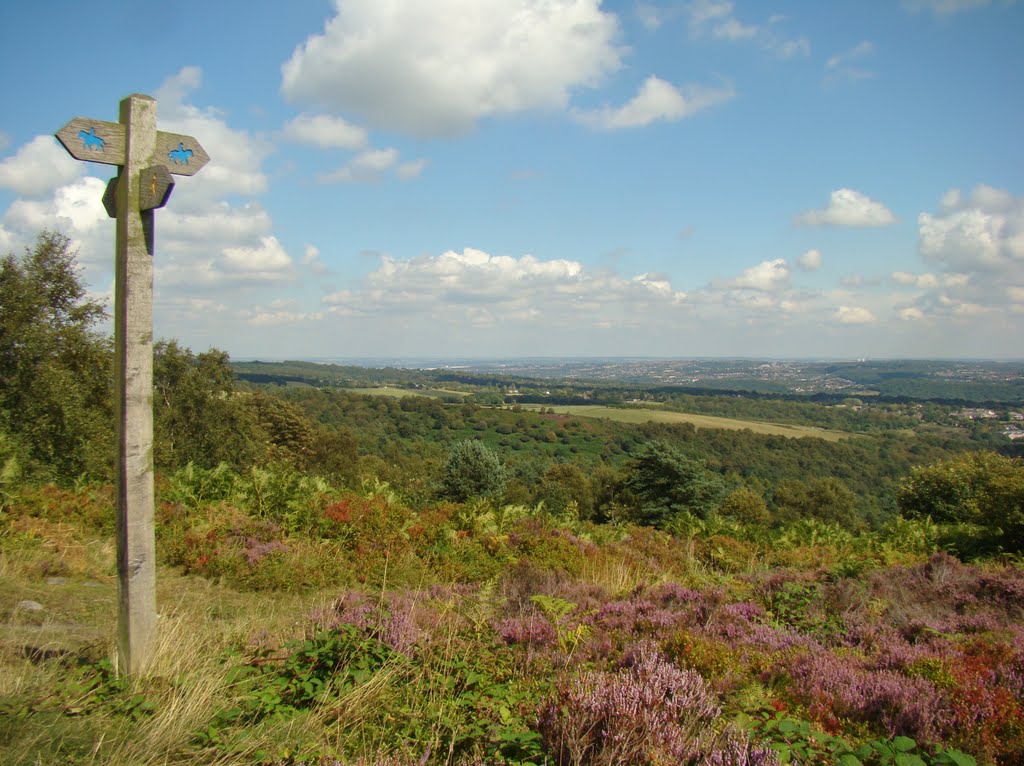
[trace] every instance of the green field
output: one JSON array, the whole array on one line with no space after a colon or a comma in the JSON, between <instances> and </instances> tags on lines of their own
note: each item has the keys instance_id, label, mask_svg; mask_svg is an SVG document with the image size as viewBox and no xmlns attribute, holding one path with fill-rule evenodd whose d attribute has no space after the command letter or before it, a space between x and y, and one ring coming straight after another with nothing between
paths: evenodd
<instances>
[{"instance_id":1,"label":"green field","mask_svg":"<svg viewBox=\"0 0 1024 766\"><path fill-rule=\"evenodd\" d=\"M398 398L403 398L409 396L422 396L438 398L445 398L453 396L466 397L468 392L443 389L414 389L396 388L388 386L380 387L352 388L345 389L360 394L379 396L388 396Z\"/></svg>"},{"instance_id":2,"label":"green field","mask_svg":"<svg viewBox=\"0 0 1024 766\"><path fill-rule=\"evenodd\" d=\"M666 411L646 407L630 408L619 408L596 405L568 405L551 407L556 413L580 417L606 419L633 424L649 422L668 423L689 423L698 428L711 428L735 430L747 429L755 433L782 436L793 438L813 437L833 441L855 436L851 433L808 426L793 425L734 419L721 417ZM542 405L523 405L525 409L541 409Z\"/></svg>"}]
</instances>

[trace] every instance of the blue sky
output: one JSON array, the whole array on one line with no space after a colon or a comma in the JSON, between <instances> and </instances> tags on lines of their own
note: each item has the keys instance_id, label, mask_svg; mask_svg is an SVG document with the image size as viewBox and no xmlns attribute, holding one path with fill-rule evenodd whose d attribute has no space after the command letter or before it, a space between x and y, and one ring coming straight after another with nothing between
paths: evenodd
<instances>
[{"instance_id":1,"label":"blue sky","mask_svg":"<svg viewBox=\"0 0 1024 766\"><path fill-rule=\"evenodd\" d=\"M213 158L199 175L179 179L168 206L157 213L155 333L201 350L216 346L239 358L529 356L1024 357L1024 4L1007 0L857 0L841 1L357 0L146 3L112 0L96 7L54 0L5 4L0 13L0 80L7 105L0 117L0 252L20 251L43 228L61 229L74 239L89 288L102 299L112 294L113 226L99 202L110 167L71 160L51 135L75 115L115 121L120 98L137 91L157 98L160 129L195 135Z\"/></svg>"}]
</instances>

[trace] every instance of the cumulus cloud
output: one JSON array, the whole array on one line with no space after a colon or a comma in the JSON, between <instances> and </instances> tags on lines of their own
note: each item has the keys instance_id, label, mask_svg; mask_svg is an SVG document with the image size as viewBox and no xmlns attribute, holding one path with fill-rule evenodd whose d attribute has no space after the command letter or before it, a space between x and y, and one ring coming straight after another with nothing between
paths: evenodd
<instances>
[{"instance_id":1,"label":"cumulus cloud","mask_svg":"<svg viewBox=\"0 0 1024 766\"><path fill-rule=\"evenodd\" d=\"M738 277L722 280L713 280L712 285L717 288L742 289L769 292L787 284L790 277L790 268L784 259L779 259L764 261L744 271Z\"/></svg>"},{"instance_id":2,"label":"cumulus cloud","mask_svg":"<svg viewBox=\"0 0 1024 766\"><path fill-rule=\"evenodd\" d=\"M456 135L470 130L479 119L537 109L562 109L567 105L571 89L599 84L606 74L620 68L623 50L617 45L618 23L615 15L601 11L600 0L559 0L543 4L528 0L436 0L428 4L413 0L335 0L336 15L326 23L323 33L310 36L282 67L282 91L287 99L357 116L374 127L423 136Z\"/></svg>"},{"instance_id":3,"label":"cumulus cloud","mask_svg":"<svg viewBox=\"0 0 1024 766\"><path fill-rule=\"evenodd\" d=\"M321 254L319 248L314 245L308 243L304 245L302 265L309 269L312 274L317 277L321 277L331 274L331 270L321 258Z\"/></svg>"},{"instance_id":4,"label":"cumulus cloud","mask_svg":"<svg viewBox=\"0 0 1024 766\"><path fill-rule=\"evenodd\" d=\"M30 245L42 229L56 229L69 236L73 247L79 252L79 261L87 268L97 267L106 271L112 270L114 241L113 223L100 202L107 183L95 177L84 177L53 190L48 199L16 199L5 212L0 222L5 233L5 249Z\"/></svg>"},{"instance_id":5,"label":"cumulus cloud","mask_svg":"<svg viewBox=\"0 0 1024 766\"><path fill-rule=\"evenodd\" d=\"M213 159L197 176L179 179L170 205L158 213L155 285L160 305L174 311L186 304L175 303L175 291L258 284L291 277L290 259L272 233L273 225L269 213L255 201L239 202L230 199L239 195L250 197L264 190L267 182L260 166L270 149L263 139L230 127L218 109L200 108L187 102L190 93L201 84L201 70L187 66L168 78L157 90L161 128L196 136ZM64 182L41 198L17 198L0 218L5 239L16 245L29 245L43 228L57 229L67 234L78 251L87 282L105 285L113 276L114 226L100 203L106 182L90 176Z\"/></svg>"},{"instance_id":6,"label":"cumulus cloud","mask_svg":"<svg viewBox=\"0 0 1024 766\"><path fill-rule=\"evenodd\" d=\"M980 184L966 199L959 192L949 193L944 197L943 211L938 214L921 213L918 218L920 254L927 260L952 270L1014 272L1024 267L1024 200L1014 197L1008 192Z\"/></svg>"},{"instance_id":7,"label":"cumulus cloud","mask_svg":"<svg viewBox=\"0 0 1024 766\"><path fill-rule=\"evenodd\" d=\"M822 255L820 251L816 249L810 249L797 258L797 265L800 270L808 272L816 271L822 264Z\"/></svg>"},{"instance_id":8,"label":"cumulus cloud","mask_svg":"<svg viewBox=\"0 0 1024 766\"><path fill-rule=\"evenodd\" d=\"M910 318L929 318L944 317L965 321L999 312L1006 312L1004 316L1017 315L1024 292L1020 288L1024 283L1024 198L987 185L979 185L967 194L955 188L943 195L938 212L918 215L918 249L926 265L935 270L920 274L896 272L891 275L892 281L906 288L918 291L904 308Z\"/></svg>"},{"instance_id":9,"label":"cumulus cloud","mask_svg":"<svg viewBox=\"0 0 1024 766\"><path fill-rule=\"evenodd\" d=\"M676 121L690 116L702 110L730 100L736 95L731 86L720 87L688 86L681 91L670 83L652 75L644 83L635 97L619 108L606 107L598 110L574 110L573 115L580 122L599 129L612 130L645 126L657 121Z\"/></svg>"},{"instance_id":10,"label":"cumulus cloud","mask_svg":"<svg viewBox=\"0 0 1024 766\"><path fill-rule=\"evenodd\" d=\"M339 117L327 115L302 113L285 125L282 134L288 140L323 148L338 148L358 151L367 145L367 134L365 129L351 124Z\"/></svg>"},{"instance_id":11,"label":"cumulus cloud","mask_svg":"<svg viewBox=\"0 0 1024 766\"><path fill-rule=\"evenodd\" d=\"M846 188L842 188L831 192L829 204L823 209L806 211L795 218L796 225L809 226L828 225L854 227L881 227L897 223L895 215L882 203L875 201L858 191Z\"/></svg>"},{"instance_id":12,"label":"cumulus cloud","mask_svg":"<svg viewBox=\"0 0 1024 766\"><path fill-rule=\"evenodd\" d=\"M541 260L531 255L517 257L492 255L472 247L458 252L449 250L437 256L426 255L402 261L382 254L379 265L360 288L343 290L323 297L328 313L339 316L386 316L393 320L406 316L428 316L433 320L479 326L564 321L574 326L604 322L621 324L639 311L661 312L672 311L685 301L686 294L674 288L667 276L646 272L629 278L586 268L579 262L562 259Z\"/></svg>"},{"instance_id":13,"label":"cumulus cloud","mask_svg":"<svg viewBox=\"0 0 1024 766\"><path fill-rule=\"evenodd\" d=\"M842 305L837 308L834 314L834 319L841 324L867 324L875 322L876 318L871 311L863 307Z\"/></svg>"},{"instance_id":14,"label":"cumulus cloud","mask_svg":"<svg viewBox=\"0 0 1024 766\"><path fill-rule=\"evenodd\" d=\"M0 161L0 188L8 188L20 195L34 197L50 193L58 187L70 183L84 174L86 170L86 163L75 160L57 142L52 136L37 136L20 148L15 154Z\"/></svg>"},{"instance_id":15,"label":"cumulus cloud","mask_svg":"<svg viewBox=\"0 0 1024 766\"><path fill-rule=\"evenodd\" d=\"M949 273L937 275L931 273L915 274L901 271L890 274L891 278L896 284L921 289L935 289L940 287L951 288L958 288L966 286L970 282L968 274L954 273Z\"/></svg>"},{"instance_id":16,"label":"cumulus cloud","mask_svg":"<svg viewBox=\"0 0 1024 766\"><path fill-rule=\"evenodd\" d=\"M294 262L274 235L263 235L253 244L230 246L198 253L190 250L185 257L174 257L157 267L155 280L167 288L186 287L190 289L212 289L251 286L265 284L278 285L295 280Z\"/></svg>"},{"instance_id":17,"label":"cumulus cloud","mask_svg":"<svg viewBox=\"0 0 1024 766\"><path fill-rule=\"evenodd\" d=\"M187 66L168 79L154 92L159 105L159 120L163 130L195 136L213 159L202 172L177 185L174 193L175 205L197 210L234 194L249 196L261 194L267 190L267 178L260 167L273 148L267 137L230 127L220 110L212 107L200 108L186 101L193 91L201 85L202 73L199 67Z\"/></svg>"}]
</instances>

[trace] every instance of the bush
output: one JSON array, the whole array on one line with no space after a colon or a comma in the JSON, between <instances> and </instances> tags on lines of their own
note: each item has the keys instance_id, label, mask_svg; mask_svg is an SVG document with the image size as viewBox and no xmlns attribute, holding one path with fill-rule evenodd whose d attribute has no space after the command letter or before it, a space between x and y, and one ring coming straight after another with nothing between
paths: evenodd
<instances>
[{"instance_id":1,"label":"bush","mask_svg":"<svg viewBox=\"0 0 1024 766\"><path fill-rule=\"evenodd\" d=\"M464 502L472 498L479 497L495 499L501 495L507 480L507 472L495 453L480 441L466 440L457 443L451 447L442 475L442 495L447 499L457 502Z\"/></svg>"},{"instance_id":2,"label":"bush","mask_svg":"<svg viewBox=\"0 0 1024 766\"><path fill-rule=\"evenodd\" d=\"M706 682L697 672L678 668L660 656L653 643L643 643L636 646L617 672L586 672L561 684L553 698L540 710L539 725L545 747L559 766L653 766L670 763L776 764L777 760L772 750L750 745L741 735L716 733L711 725L721 711Z\"/></svg>"}]
</instances>

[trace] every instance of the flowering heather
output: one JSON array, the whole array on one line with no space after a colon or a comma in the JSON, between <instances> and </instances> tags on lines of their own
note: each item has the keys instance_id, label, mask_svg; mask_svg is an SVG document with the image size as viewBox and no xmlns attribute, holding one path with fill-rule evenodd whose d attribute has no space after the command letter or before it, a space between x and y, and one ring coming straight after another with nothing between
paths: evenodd
<instances>
[{"instance_id":1,"label":"flowering heather","mask_svg":"<svg viewBox=\"0 0 1024 766\"><path fill-rule=\"evenodd\" d=\"M539 726L546 748L560 766L652 766L656 764L727 763L777 764L773 752L749 744L740 738L732 740L715 734L710 725L721 711L705 680L697 672L679 669L659 655L653 642L643 642L628 653L618 672L589 672L574 677L561 685L554 696L540 711Z\"/></svg>"},{"instance_id":2,"label":"flowering heather","mask_svg":"<svg viewBox=\"0 0 1024 766\"><path fill-rule=\"evenodd\" d=\"M314 616L315 620L331 627L347 624L353 625L392 649L403 654L409 654L422 635L414 614L417 602L415 594L401 593L385 594L377 600L355 591L348 591L337 599L329 612Z\"/></svg>"},{"instance_id":3,"label":"flowering heather","mask_svg":"<svg viewBox=\"0 0 1024 766\"><path fill-rule=\"evenodd\" d=\"M673 582L667 582L648 589L646 595L652 601L666 607L688 604L705 600L705 594Z\"/></svg>"},{"instance_id":4,"label":"flowering heather","mask_svg":"<svg viewBox=\"0 0 1024 766\"><path fill-rule=\"evenodd\" d=\"M278 540L274 540L269 542L264 542L251 537L244 540L243 554L247 563L251 566L258 564L263 558L272 553L279 551L283 551L287 549L286 545Z\"/></svg>"},{"instance_id":5,"label":"flowering heather","mask_svg":"<svg viewBox=\"0 0 1024 766\"><path fill-rule=\"evenodd\" d=\"M538 614L509 618L501 621L494 627L502 641L507 644L521 644L539 647L544 646L553 646L556 642L556 631L549 621L542 616Z\"/></svg>"},{"instance_id":6,"label":"flowering heather","mask_svg":"<svg viewBox=\"0 0 1024 766\"><path fill-rule=\"evenodd\" d=\"M619 632L629 635L649 635L678 626L686 621L686 615L657 607L652 602L641 599L630 599L610 602L602 606L591 619L592 624L602 630Z\"/></svg>"},{"instance_id":7,"label":"flowering heather","mask_svg":"<svg viewBox=\"0 0 1024 766\"><path fill-rule=\"evenodd\" d=\"M922 678L913 678L893 671L867 669L860 660L827 652L800 655L787 668L793 682L791 693L799 702L806 705L812 717L833 729L841 718L866 723L891 736L904 735L920 741L935 741L947 731L952 717L941 695L932 683Z\"/></svg>"}]
</instances>

